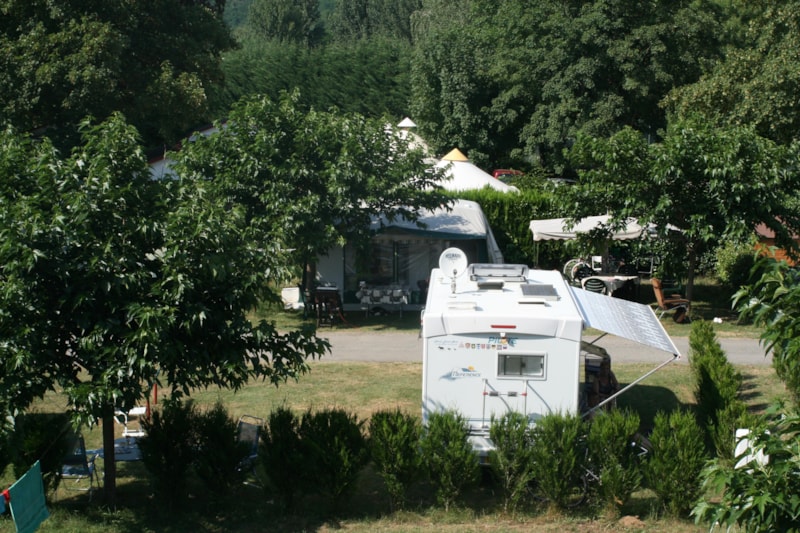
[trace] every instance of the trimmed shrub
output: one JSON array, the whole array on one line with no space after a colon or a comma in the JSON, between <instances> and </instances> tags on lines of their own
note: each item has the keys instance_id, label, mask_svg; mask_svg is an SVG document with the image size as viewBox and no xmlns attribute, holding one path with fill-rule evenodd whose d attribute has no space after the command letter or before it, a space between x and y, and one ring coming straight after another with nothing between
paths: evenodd
<instances>
[{"instance_id":1,"label":"trimmed shrub","mask_svg":"<svg viewBox=\"0 0 800 533\"><path fill-rule=\"evenodd\" d=\"M393 411L386 410L373 413L369 423L369 440L370 454L377 472L385 483L390 499L390 506L393 510L404 507L408 486L421 476L422 457L419 448L421 433L421 424L418 418L397 409Z\"/></svg>"},{"instance_id":2,"label":"trimmed shrub","mask_svg":"<svg viewBox=\"0 0 800 533\"><path fill-rule=\"evenodd\" d=\"M306 453L308 465L303 471L313 475L313 487L321 493L330 497L333 509L338 510L355 487L355 482L359 474L368 461L369 453L367 442L362 430L363 422L341 409L333 408L312 413L310 410L303 415L300 424L299 432L303 449Z\"/></svg>"},{"instance_id":3,"label":"trimmed shrub","mask_svg":"<svg viewBox=\"0 0 800 533\"><path fill-rule=\"evenodd\" d=\"M690 365L695 381L695 396L698 418L706 429L706 442L710 449L714 449L723 457L732 458L733 448L733 434L735 429L746 423L746 408L738 398L742 383L741 373L729 362L716 337L713 327L710 322L698 321L692 324L690 336Z\"/></svg>"},{"instance_id":4,"label":"trimmed shrub","mask_svg":"<svg viewBox=\"0 0 800 533\"><path fill-rule=\"evenodd\" d=\"M596 492L600 502L610 514L618 514L621 508L630 498L633 492L640 488L642 481L642 474L638 446L633 445L640 422L638 414L631 411L617 409L601 413L592 420L587 437L589 458L592 469L599 478L599 483L592 484L592 490Z\"/></svg>"},{"instance_id":5,"label":"trimmed shrub","mask_svg":"<svg viewBox=\"0 0 800 533\"><path fill-rule=\"evenodd\" d=\"M421 449L430 480L435 487L437 502L447 510L458 501L464 489L478 481L480 469L478 459L468 439L469 431L467 422L459 413L452 411L431 413L421 440Z\"/></svg>"},{"instance_id":6,"label":"trimmed shrub","mask_svg":"<svg viewBox=\"0 0 800 533\"><path fill-rule=\"evenodd\" d=\"M687 514L701 494L701 472L707 459L702 431L693 414L685 411L675 411L668 414L661 412L657 413L654 420L654 427L650 439L652 450L651 456L645 464L644 472L647 486L654 491L663 510L674 516L683 516Z\"/></svg>"},{"instance_id":7,"label":"trimmed shrub","mask_svg":"<svg viewBox=\"0 0 800 533\"><path fill-rule=\"evenodd\" d=\"M238 466L247 455L249 444L237 442L237 421L231 418L228 412L222 403L218 401L211 409L197 414L196 425L197 445L193 464L198 477L210 488L227 494L231 488L241 483L244 479L244 474Z\"/></svg>"},{"instance_id":8,"label":"trimmed shrub","mask_svg":"<svg viewBox=\"0 0 800 533\"><path fill-rule=\"evenodd\" d=\"M309 472L300 439L300 419L287 407L280 407L269 414L258 452L257 477L269 496L275 497L286 510L294 507L298 495L313 476L313 472Z\"/></svg>"},{"instance_id":9,"label":"trimmed shrub","mask_svg":"<svg viewBox=\"0 0 800 533\"><path fill-rule=\"evenodd\" d=\"M547 415L537 421L533 431L532 453L533 457L533 473L537 496L556 508L563 509L574 505L576 496L582 500L584 491L584 475L586 467L586 455L585 424L579 415L554 413Z\"/></svg>"},{"instance_id":10,"label":"trimmed shrub","mask_svg":"<svg viewBox=\"0 0 800 533\"><path fill-rule=\"evenodd\" d=\"M490 428L490 437L495 447L489 454L489 463L493 473L499 481L504 496L503 507L505 511L512 511L516 509L528 492L529 486L533 479L533 432L527 416L517 412L510 412L498 419L493 418Z\"/></svg>"},{"instance_id":11,"label":"trimmed shrub","mask_svg":"<svg viewBox=\"0 0 800 533\"><path fill-rule=\"evenodd\" d=\"M167 398L163 402L160 410L153 411L149 419L143 419L141 423L146 435L137 441L142 455L142 461L150 476L156 496L156 501L171 509L184 503L187 493L187 480L194 457L197 440L196 430L197 410L191 401L184 403L179 399Z\"/></svg>"}]
</instances>

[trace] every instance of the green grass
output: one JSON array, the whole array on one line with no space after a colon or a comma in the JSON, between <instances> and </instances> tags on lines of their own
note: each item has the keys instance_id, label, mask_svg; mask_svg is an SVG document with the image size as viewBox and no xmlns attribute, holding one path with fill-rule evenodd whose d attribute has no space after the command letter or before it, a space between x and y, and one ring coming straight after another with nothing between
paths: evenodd
<instances>
[{"instance_id":1,"label":"green grass","mask_svg":"<svg viewBox=\"0 0 800 533\"><path fill-rule=\"evenodd\" d=\"M78 533L150 531L186 532L265 531L383 531L388 532L453 531L566 531L597 532L621 529L618 523L584 514L566 516L548 515L534 509L511 517L499 511L498 497L491 486L483 485L468 493L465 507L446 512L435 507L425 486L418 487L417 496L407 511L390 514L385 492L376 476L366 470L349 508L335 519L326 516L314 500L305 501L299 513L282 515L258 488L244 486L233 494L209 494L205 488L194 485L188 507L180 512L166 513L153 501L147 481L147 474L140 463L119 463L118 510L109 510L96 503L88 503L85 495L59 490L56 500L49 505L52 515L40 530ZM418 363L343 363L311 362L311 372L299 380L276 387L260 382L252 383L236 393L219 390L198 391L192 396L200 406L209 406L220 399L235 417L245 414L265 417L277 406L286 405L299 411L339 406L366 420L375 410L396 407L416 415L420 408L422 364ZM657 411L689 406L693 403L692 381L688 365L675 363L667 366L621 397L618 405L638 410L645 430L649 428ZM637 517L645 522L630 530L680 533L706 531L688 521L658 518L654 509L655 498L647 491L639 491L623 511ZM761 411L784 388L769 366L738 367L745 377L745 399L754 411ZM654 366L645 364L617 364L614 369L621 383L628 383ZM37 408L43 411L64 409L64 399L50 394ZM85 432L89 447L100 446L99 428ZM14 531L10 520L0 520L0 533ZM8 471L2 483L12 482Z\"/></svg>"}]
</instances>

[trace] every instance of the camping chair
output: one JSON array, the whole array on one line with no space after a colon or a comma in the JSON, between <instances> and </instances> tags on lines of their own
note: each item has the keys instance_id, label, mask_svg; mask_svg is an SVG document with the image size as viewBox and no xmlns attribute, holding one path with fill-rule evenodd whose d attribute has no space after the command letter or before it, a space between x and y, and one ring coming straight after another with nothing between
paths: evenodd
<instances>
[{"instance_id":1,"label":"camping chair","mask_svg":"<svg viewBox=\"0 0 800 533\"><path fill-rule=\"evenodd\" d=\"M660 320L666 313L673 313L676 322L683 322L682 318L688 314L691 303L688 299L682 298L680 294L671 294L669 298L665 298L662 280L655 278L651 278L652 285L657 302L657 307L659 312L658 316Z\"/></svg>"},{"instance_id":2,"label":"camping chair","mask_svg":"<svg viewBox=\"0 0 800 533\"><path fill-rule=\"evenodd\" d=\"M573 283L578 286L582 286L583 285L582 281L586 278L590 277L595 275L596 273L593 269L586 264L579 264L573 271Z\"/></svg>"},{"instance_id":3,"label":"camping chair","mask_svg":"<svg viewBox=\"0 0 800 533\"><path fill-rule=\"evenodd\" d=\"M406 300L405 292L401 289L392 289L390 295L390 302L391 304L399 306L399 314L402 318L403 310L403 306Z\"/></svg>"},{"instance_id":4,"label":"camping chair","mask_svg":"<svg viewBox=\"0 0 800 533\"><path fill-rule=\"evenodd\" d=\"M584 290L601 294L607 294L608 292L606 285L602 280L596 277L589 277L582 280L582 286Z\"/></svg>"},{"instance_id":5,"label":"camping chair","mask_svg":"<svg viewBox=\"0 0 800 533\"><path fill-rule=\"evenodd\" d=\"M84 438L81 436L76 436L69 449L68 455L63 459L60 477L63 479L70 480L77 484L84 480L88 480L88 487L82 486L71 486L65 485L65 490L70 490L85 491L89 493L90 501L94 490L100 488L99 476L95 464L96 454L87 455Z\"/></svg>"},{"instance_id":6,"label":"camping chair","mask_svg":"<svg viewBox=\"0 0 800 533\"><path fill-rule=\"evenodd\" d=\"M237 442L248 444L248 455L240 462L239 469L242 471L254 471L256 461L258 454L258 448L262 429L265 421L261 418L249 415L244 415L239 418L237 426Z\"/></svg>"},{"instance_id":7,"label":"camping chair","mask_svg":"<svg viewBox=\"0 0 800 533\"><path fill-rule=\"evenodd\" d=\"M144 436L145 432L141 425L140 417L147 415L147 407L143 406L137 406L126 413L120 410L116 410L114 417L115 422L123 426L122 436L126 438L138 438ZM138 427L130 427L129 423L132 419L136 419Z\"/></svg>"}]
</instances>

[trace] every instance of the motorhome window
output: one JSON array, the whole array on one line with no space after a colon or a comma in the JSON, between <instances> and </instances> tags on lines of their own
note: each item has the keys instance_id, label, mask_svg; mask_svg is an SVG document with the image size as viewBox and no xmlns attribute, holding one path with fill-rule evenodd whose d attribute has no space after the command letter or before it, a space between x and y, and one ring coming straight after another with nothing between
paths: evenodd
<instances>
[{"instance_id":1,"label":"motorhome window","mask_svg":"<svg viewBox=\"0 0 800 533\"><path fill-rule=\"evenodd\" d=\"M501 354L498 354L498 377L517 377L521 376L534 377L544 377L545 365L545 354L534 355L530 354L525 355L521 354Z\"/></svg>"}]
</instances>

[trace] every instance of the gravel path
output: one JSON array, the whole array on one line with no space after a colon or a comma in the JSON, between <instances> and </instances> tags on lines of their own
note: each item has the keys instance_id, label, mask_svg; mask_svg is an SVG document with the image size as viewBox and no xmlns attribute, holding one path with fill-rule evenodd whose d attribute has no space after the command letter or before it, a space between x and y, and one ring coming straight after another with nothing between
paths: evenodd
<instances>
[{"instance_id":1,"label":"gravel path","mask_svg":"<svg viewBox=\"0 0 800 533\"><path fill-rule=\"evenodd\" d=\"M332 346L332 353L324 357L323 361L417 362L421 362L423 342L417 331L407 332L364 332L357 330L323 329L318 330L318 335L329 340ZM661 362L670 356L665 352L644 346L629 340L608 335L596 342L610 353L615 362ZM719 338L721 346L732 363L738 365L771 365L771 356L765 356L765 351L756 338ZM688 337L674 337L673 341L682 355L680 363L688 363ZM589 342L596 337L585 337Z\"/></svg>"}]
</instances>

